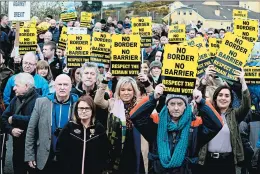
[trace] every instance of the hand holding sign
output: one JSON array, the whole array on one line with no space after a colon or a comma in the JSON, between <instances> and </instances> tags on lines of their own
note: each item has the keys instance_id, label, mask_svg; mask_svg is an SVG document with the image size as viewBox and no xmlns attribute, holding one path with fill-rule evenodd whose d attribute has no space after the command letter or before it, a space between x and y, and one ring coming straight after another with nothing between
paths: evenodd
<instances>
[{"instance_id":1,"label":"hand holding sign","mask_svg":"<svg viewBox=\"0 0 260 174\"><path fill-rule=\"evenodd\" d=\"M200 103L202 98L202 94L201 91L200 91L196 89L194 89L193 92L193 99L194 99L196 103Z\"/></svg>"},{"instance_id":2,"label":"hand holding sign","mask_svg":"<svg viewBox=\"0 0 260 174\"><path fill-rule=\"evenodd\" d=\"M210 76L214 77L216 74L214 65L210 65L206 68L205 73L206 78L208 78Z\"/></svg>"},{"instance_id":3,"label":"hand holding sign","mask_svg":"<svg viewBox=\"0 0 260 174\"><path fill-rule=\"evenodd\" d=\"M104 81L105 80L106 81L110 81L112 79L112 75L110 71L108 71L105 75Z\"/></svg>"},{"instance_id":4,"label":"hand holding sign","mask_svg":"<svg viewBox=\"0 0 260 174\"><path fill-rule=\"evenodd\" d=\"M138 79L142 82L144 82L148 81L148 79L147 75L143 73L139 73L138 75Z\"/></svg>"},{"instance_id":5,"label":"hand holding sign","mask_svg":"<svg viewBox=\"0 0 260 174\"><path fill-rule=\"evenodd\" d=\"M159 99L161 95L162 95L165 88L166 87L162 84L158 84L155 88L154 93L154 97L155 99Z\"/></svg>"},{"instance_id":6,"label":"hand holding sign","mask_svg":"<svg viewBox=\"0 0 260 174\"><path fill-rule=\"evenodd\" d=\"M241 71L237 70L235 70L235 73L234 73L240 81L241 84L245 83L245 77L244 79L245 73L243 69L244 68L241 68Z\"/></svg>"}]
</instances>

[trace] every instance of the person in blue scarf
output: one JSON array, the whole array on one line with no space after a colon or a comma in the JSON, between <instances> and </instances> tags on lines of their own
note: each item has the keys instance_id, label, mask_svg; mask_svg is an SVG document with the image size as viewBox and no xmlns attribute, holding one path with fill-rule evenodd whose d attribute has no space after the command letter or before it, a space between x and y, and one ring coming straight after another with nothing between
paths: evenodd
<instances>
[{"instance_id":1,"label":"person in blue scarf","mask_svg":"<svg viewBox=\"0 0 260 174\"><path fill-rule=\"evenodd\" d=\"M163 93L165 86L161 84L156 86L154 93L140 101L135 107L130 114L130 117L134 125L143 136L149 143L151 148L148 157L150 161L150 164L148 173L187 174L193 174L198 172L199 168L197 164L198 157L198 153L201 147L211 140L222 128L222 120L219 114L215 110L211 104L203 99L200 91L196 90L193 91L193 101L189 105L187 96L180 95L168 94L166 98L166 104L159 114L155 112L157 102ZM194 117L193 110L196 106L200 114L200 117Z\"/></svg>"}]
</instances>

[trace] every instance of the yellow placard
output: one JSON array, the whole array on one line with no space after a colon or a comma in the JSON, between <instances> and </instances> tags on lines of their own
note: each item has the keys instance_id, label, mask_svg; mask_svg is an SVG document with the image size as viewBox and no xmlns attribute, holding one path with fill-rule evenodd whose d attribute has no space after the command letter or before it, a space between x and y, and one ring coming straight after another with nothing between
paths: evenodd
<instances>
[{"instance_id":1,"label":"yellow placard","mask_svg":"<svg viewBox=\"0 0 260 174\"><path fill-rule=\"evenodd\" d=\"M90 56L90 35L68 35L67 50L67 56Z\"/></svg>"},{"instance_id":2,"label":"yellow placard","mask_svg":"<svg viewBox=\"0 0 260 174\"><path fill-rule=\"evenodd\" d=\"M168 36L169 40L170 43L183 42L186 40L186 28L185 24L178 24L174 25L171 25L169 28Z\"/></svg>"},{"instance_id":3,"label":"yellow placard","mask_svg":"<svg viewBox=\"0 0 260 174\"><path fill-rule=\"evenodd\" d=\"M20 55L24 55L26 52L30 52L31 51L35 52L37 47L37 32L36 28L20 28L19 37L19 53Z\"/></svg>"},{"instance_id":4,"label":"yellow placard","mask_svg":"<svg viewBox=\"0 0 260 174\"><path fill-rule=\"evenodd\" d=\"M22 45L36 45L37 43L37 32L36 28L20 28L19 37L19 43L20 47Z\"/></svg>"},{"instance_id":5,"label":"yellow placard","mask_svg":"<svg viewBox=\"0 0 260 174\"><path fill-rule=\"evenodd\" d=\"M253 48L253 43L249 42L246 40L241 38L234 34L225 34L225 38L224 38L216 55L216 58L214 62L215 68L219 76L221 76L226 79L231 80L237 80L237 76L236 78L234 74L236 70L240 70L240 68L244 66Z\"/></svg>"},{"instance_id":6,"label":"yellow placard","mask_svg":"<svg viewBox=\"0 0 260 174\"><path fill-rule=\"evenodd\" d=\"M206 47L206 45L203 37L196 37L196 38L189 40L179 44L180 45L189 46L194 47L195 46L199 48L204 47Z\"/></svg>"},{"instance_id":7,"label":"yellow placard","mask_svg":"<svg viewBox=\"0 0 260 174\"><path fill-rule=\"evenodd\" d=\"M94 32L92 38L92 42L91 51L95 52L110 53L111 51L111 35L108 33L106 33Z\"/></svg>"},{"instance_id":8,"label":"yellow placard","mask_svg":"<svg viewBox=\"0 0 260 174\"><path fill-rule=\"evenodd\" d=\"M238 18L243 19L247 19L248 17L248 11L247 10L243 10L233 9L233 19L237 19Z\"/></svg>"},{"instance_id":9,"label":"yellow placard","mask_svg":"<svg viewBox=\"0 0 260 174\"><path fill-rule=\"evenodd\" d=\"M66 49L67 41L68 37L67 32L67 27L63 26L62 29L58 44L58 48L64 50Z\"/></svg>"},{"instance_id":10,"label":"yellow placard","mask_svg":"<svg viewBox=\"0 0 260 174\"><path fill-rule=\"evenodd\" d=\"M213 38L209 38L209 50L211 57L214 57L216 54L219 48L220 43L221 45L222 39Z\"/></svg>"},{"instance_id":11,"label":"yellow placard","mask_svg":"<svg viewBox=\"0 0 260 174\"><path fill-rule=\"evenodd\" d=\"M188 95L192 94L193 88L194 90L197 75L198 61L198 47L183 46L166 44L165 48L164 49L164 55L162 71L162 75L165 76L162 82L166 87L165 90L166 93L171 93Z\"/></svg>"},{"instance_id":12,"label":"yellow placard","mask_svg":"<svg viewBox=\"0 0 260 174\"><path fill-rule=\"evenodd\" d=\"M152 21L151 17L134 17L131 19L132 25L132 34L135 35L140 35L142 37L152 37Z\"/></svg>"},{"instance_id":13,"label":"yellow placard","mask_svg":"<svg viewBox=\"0 0 260 174\"><path fill-rule=\"evenodd\" d=\"M245 75L245 79L247 84L258 84L259 86L260 82L260 67L250 67L246 66L248 67L244 67Z\"/></svg>"},{"instance_id":14,"label":"yellow placard","mask_svg":"<svg viewBox=\"0 0 260 174\"><path fill-rule=\"evenodd\" d=\"M258 24L258 20L248 19L235 19L234 22L234 34L235 34L242 37L244 39L248 40L250 42L256 42L258 39L258 29L259 31Z\"/></svg>"},{"instance_id":15,"label":"yellow placard","mask_svg":"<svg viewBox=\"0 0 260 174\"><path fill-rule=\"evenodd\" d=\"M112 39L111 56L111 61L122 61L126 62L137 61L141 61L140 50L140 36L136 35L112 35Z\"/></svg>"},{"instance_id":16,"label":"yellow placard","mask_svg":"<svg viewBox=\"0 0 260 174\"><path fill-rule=\"evenodd\" d=\"M66 51L67 57L67 67L71 68L74 67L81 67L85 62L89 62L90 50L90 36L88 35L76 35L70 34L72 35L68 35L67 48L67 53Z\"/></svg>"},{"instance_id":17,"label":"yellow placard","mask_svg":"<svg viewBox=\"0 0 260 174\"><path fill-rule=\"evenodd\" d=\"M80 19L81 25L79 26L84 27L90 27L91 25L92 17L92 13L82 12L81 13L81 21Z\"/></svg>"},{"instance_id":18,"label":"yellow placard","mask_svg":"<svg viewBox=\"0 0 260 174\"><path fill-rule=\"evenodd\" d=\"M164 57L163 62L162 75L167 76L175 77L188 78L194 78L196 79L197 70L198 64L197 66L198 58L198 48L194 47L173 45L167 44L165 47Z\"/></svg>"},{"instance_id":19,"label":"yellow placard","mask_svg":"<svg viewBox=\"0 0 260 174\"><path fill-rule=\"evenodd\" d=\"M141 58L140 54L141 55L140 51L141 51L140 47L141 43L140 36L138 35L123 35L119 34L121 35L112 35L111 57L111 73L115 76L136 76L139 74L140 70Z\"/></svg>"},{"instance_id":20,"label":"yellow placard","mask_svg":"<svg viewBox=\"0 0 260 174\"><path fill-rule=\"evenodd\" d=\"M63 22L68 22L76 19L77 17L77 13L75 12L71 12L67 13L61 13L60 18L61 18Z\"/></svg>"}]
</instances>

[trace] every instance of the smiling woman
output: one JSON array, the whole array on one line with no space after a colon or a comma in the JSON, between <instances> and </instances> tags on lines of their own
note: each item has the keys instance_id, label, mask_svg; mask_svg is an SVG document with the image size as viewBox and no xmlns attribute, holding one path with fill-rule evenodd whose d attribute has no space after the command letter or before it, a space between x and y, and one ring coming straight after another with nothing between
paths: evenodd
<instances>
[{"instance_id":1,"label":"smiling woman","mask_svg":"<svg viewBox=\"0 0 260 174\"><path fill-rule=\"evenodd\" d=\"M112 74L109 72L107 72L104 79L97 92L94 100L97 105L104 109L108 109L109 113L108 118L108 136L111 141L110 157L109 170L110 170L116 173L145 173L144 168L144 160L143 156L144 150L140 133L135 128L132 123L130 119L130 111L136 106L138 98L140 95L136 82L133 78L129 77L121 77L116 85L116 89L114 94L114 98L107 100L104 99L104 94L107 87L108 81L112 79ZM150 86L146 88L147 93L152 90ZM141 165L137 165L138 162Z\"/></svg>"},{"instance_id":2,"label":"smiling woman","mask_svg":"<svg viewBox=\"0 0 260 174\"><path fill-rule=\"evenodd\" d=\"M213 104L217 111L221 116L223 120L223 127L217 135L209 142L207 146L204 146L201 152L207 152L205 153L200 153L200 159L199 163L202 164L205 162L204 170L205 174L211 173L212 174L218 174L220 173L225 174L236 173L235 169L235 165L239 162L244 161L244 156L242 142L238 129L238 124L243 121L245 117L249 111L251 106L251 100L250 96L245 80L244 75L244 71L237 71L236 69L235 75L240 81L242 88L242 99L241 104L239 108L232 108L233 95L230 87L226 86L221 86L216 89L213 95Z\"/></svg>"}]
</instances>

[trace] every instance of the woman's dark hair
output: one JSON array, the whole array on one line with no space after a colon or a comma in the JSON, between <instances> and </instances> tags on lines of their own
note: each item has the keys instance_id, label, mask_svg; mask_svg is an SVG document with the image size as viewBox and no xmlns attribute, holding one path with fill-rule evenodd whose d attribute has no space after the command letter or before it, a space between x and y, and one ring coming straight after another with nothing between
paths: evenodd
<instances>
[{"instance_id":1,"label":"woman's dark hair","mask_svg":"<svg viewBox=\"0 0 260 174\"><path fill-rule=\"evenodd\" d=\"M89 96L87 95L83 95L85 96L80 97L78 101L76 102L74 110L75 121L79 124L81 124L81 119L79 118L78 111L78 106L80 102L86 102L90 107L92 111L92 114L90 124L94 124L95 120L96 112L96 106L93 99Z\"/></svg>"},{"instance_id":2,"label":"woman's dark hair","mask_svg":"<svg viewBox=\"0 0 260 174\"><path fill-rule=\"evenodd\" d=\"M228 89L230 93L231 97L231 101L229 107L230 109L232 106L232 102L233 104L234 97L232 93L232 89L230 87L226 86L222 86L218 87L215 91L213 95L213 105L218 112L220 113L220 110L217 105L216 101L218 94L222 91L220 90L227 89Z\"/></svg>"},{"instance_id":3,"label":"woman's dark hair","mask_svg":"<svg viewBox=\"0 0 260 174\"><path fill-rule=\"evenodd\" d=\"M76 86L77 85L76 82L75 76L76 70L79 68L73 68L70 73L70 77L72 81L72 84Z\"/></svg>"}]
</instances>

